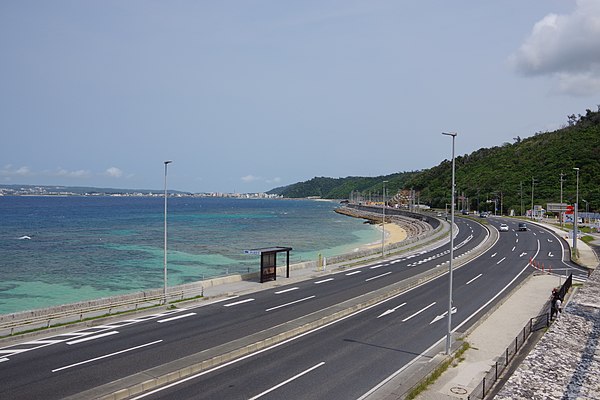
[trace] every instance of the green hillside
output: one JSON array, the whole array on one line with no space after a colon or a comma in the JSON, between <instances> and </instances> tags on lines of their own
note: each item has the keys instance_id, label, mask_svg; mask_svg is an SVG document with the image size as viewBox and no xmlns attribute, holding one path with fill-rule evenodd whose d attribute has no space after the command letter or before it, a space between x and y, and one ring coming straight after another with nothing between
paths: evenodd
<instances>
[{"instance_id":1,"label":"green hillside","mask_svg":"<svg viewBox=\"0 0 600 400\"><path fill-rule=\"evenodd\" d=\"M586 110L586 115L568 116L568 125L556 131L536 134L526 139L515 138L514 143L505 143L500 146L480 149L470 154L456 157L456 182L457 194L468 198L469 209L492 210L494 205L486 201L496 199L499 209L501 201L504 213L513 208L519 215L522 203L525 210L531 207L532 178L534 181L534 203L545 206L547 202L560 202L560 174L563 173L563 201L575 202L576 184L576 167L580 167L579 184L580 209L585 211L585 199L590 210L600 211L600 113ZM415 172L405 172L376 177L314 178L308 181L274 189L270 192L293 198L316 196L327 198L348 198L351 191L381 193L382 180L390 181L387 185L391 194L401 189L413 188L420 193L420 203L442 208L450 201L451 161L445 160L433 168Z\"/></svg>"}]
</instances>

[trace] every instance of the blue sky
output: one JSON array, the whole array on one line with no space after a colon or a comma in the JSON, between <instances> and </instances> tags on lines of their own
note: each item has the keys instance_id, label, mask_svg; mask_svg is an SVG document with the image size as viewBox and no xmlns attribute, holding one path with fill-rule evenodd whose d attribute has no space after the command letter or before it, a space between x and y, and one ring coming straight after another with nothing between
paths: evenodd
<instances>
[{"instance_id":1,"label":"blue sky","mask_svg":"<svg viewBox=\"0 0 600 400\"><path fill-rule=\"evenodd\" d=\"M441 131L457 131L456 154L463 154L562 126L569 115L597 109L600 97L600 2L596 0L410 1L261 0L233 1L45 1L7 0L0 2L0 133L0 183L65 185L155 189L163 188L164 160L174 160L169 166L169 188L195 192L258 192L316 177L374 176L431 167L450 157L451 144Z\"/></svg>"}]
</instances>

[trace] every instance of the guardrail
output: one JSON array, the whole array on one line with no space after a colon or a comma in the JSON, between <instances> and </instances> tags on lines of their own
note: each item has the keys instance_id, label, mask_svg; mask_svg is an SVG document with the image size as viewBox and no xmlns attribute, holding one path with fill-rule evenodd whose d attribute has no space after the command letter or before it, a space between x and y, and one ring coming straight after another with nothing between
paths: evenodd
<instances>
[{"instance_id":1,"label":"guardrail","mask_svg":"<svg viewBox=\"0 0 600 400\"><path fill-rule=\"evenodd\" d=\"M33 312L29 312L14 314L7 316L3 316L4 320L0 321L0 334L5 335L13 335L19 332L44 328L48 328L53 325L77 322L81 322L85 319L103 316L108 316L128 311L133 311L143 308L161 305L195 297L203 295L203 287L193 289L170 291L167 295L167 300L166 302L164 294L148 295L142 293L143 296L117 301L111 299L106 303L102 303L94 305L76 307L71 309L46 313L38 315Z\"/></svg>"}]
</instances>

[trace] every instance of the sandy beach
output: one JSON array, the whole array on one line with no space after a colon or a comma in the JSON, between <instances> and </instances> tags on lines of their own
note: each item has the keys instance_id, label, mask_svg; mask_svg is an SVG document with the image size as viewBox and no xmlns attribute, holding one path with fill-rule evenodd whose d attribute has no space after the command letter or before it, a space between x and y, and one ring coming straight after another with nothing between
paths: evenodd
<instances>
[{"instance_id":1,"label":"sandy beach","mask_svg":"<svg viewBox=\"0 0 600 400\"><path fill-rule=\"evenodd\" d=\"M403 241L407 238L407 232L401 227L393 223L386 223L384 228L385 230L385 235L384 244L387 245L391 243L395 243ZM381 246L381 240L361 247L362 248L373 248ZM382 225L378 223L378 229L380 230L382 229Z\"/></svg>"}]
</instances>

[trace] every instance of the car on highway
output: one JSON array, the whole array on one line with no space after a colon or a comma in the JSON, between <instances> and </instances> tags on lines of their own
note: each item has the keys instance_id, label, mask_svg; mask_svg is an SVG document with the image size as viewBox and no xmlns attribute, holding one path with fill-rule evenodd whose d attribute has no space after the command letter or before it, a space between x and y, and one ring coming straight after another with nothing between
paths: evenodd
<instances>
[{"instance_id":1,"label":"car on highway","mask_svg":"<svg viewBox=\"0 0 600 400\"><path fill-rule=\"evenodd\" d=\"M521 222L522 223L518 223L518 230L521 231L527 231L527 226L526 224Z\"/></svg>"},{"instance_id":2,"label":"car on highway","mask_svg":"<svg viewBox=\"0 0 600 400\"><path fill-rule=\"evenodd\" d=\"M499 231L502 232L508 232L509 230L509 228L507 224L501 224L499 228Z\"/></svg>"}]
</instances>

